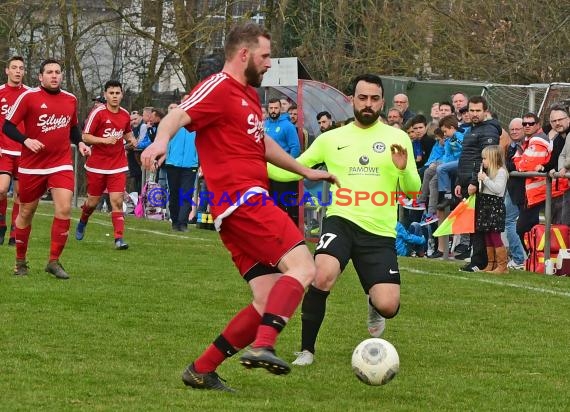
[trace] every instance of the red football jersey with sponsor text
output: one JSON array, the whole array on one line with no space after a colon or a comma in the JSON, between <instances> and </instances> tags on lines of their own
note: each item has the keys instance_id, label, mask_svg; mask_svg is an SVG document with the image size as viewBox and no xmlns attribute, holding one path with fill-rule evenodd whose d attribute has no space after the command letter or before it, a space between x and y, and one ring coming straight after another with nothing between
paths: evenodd
<instances>
[{"instance_id":1,"label":"red football jersey with sponsor text","mask_svg":"<svg viewBox=\"0 0 570 412\"><path fill-rule=\"evenodd\" d=\"M195 87L191 93L190 97L179 105L192 118L187 130L196 131L196 147L209 192L214 196L211 202L214 218L220 214L252 187L268 188L268 179L265 156L265 147L262 117L259 96L252 86L244 86L225 73L221 72L211 76Z\"/></svg>"},{"instance_id":2,"label":"red football jersey with sponsor text","mask_svg":"<svg viewBox=\"0 0 570 412\"><path fill-rule=\"evenodd\" d=\"M5 84L0 85L0 145L1 153L16 156L20 156L21 152L21 143L13 140L6 136L2 131L6 115L20 95L29 89L29 87L22 84L16 87ZM25 133L24 124L20 122L17 126L20 132Z\"/></svg>"},{"instance_id":3,"label":"red football jersey with sponsor text","mask_svg":"<svg viewBox=\"0 0 570 412\"><path fill-rule=\"evenodd\" d=\"M124 141L123 136L131 131L130 122L130 113L121 107L118 113L114 113L108 110L106 105L101 105L92 110L85 123L83 133L90 134L96 137L108 138L109 137L118 137L116 143L112 145L104 144L96 144L91 147L92 153L88 158L85 165L85 169L91 172L106 174L111 174L128 171L128 167L124 147Z\"/></svg>"},{"instance_id":4,"label":"red football jersey with sponsor text","mask_svg":"<svg viewBox=\"0 0 570 412\"><path fill-rule=\"evenodd\" d=\"M70 129L77 124L77 100L74 95L63 90L56 93L50 93L40 87L27 90L17 99L14 105L5 118L15 124L24 122L25 134L28 138L37 139L45 145L44 149L36 153L32 152L23 144L20 162L19 173L30 174L49 174L63 170L73 170L71 152Z\"/></svg>"}]
</instances>

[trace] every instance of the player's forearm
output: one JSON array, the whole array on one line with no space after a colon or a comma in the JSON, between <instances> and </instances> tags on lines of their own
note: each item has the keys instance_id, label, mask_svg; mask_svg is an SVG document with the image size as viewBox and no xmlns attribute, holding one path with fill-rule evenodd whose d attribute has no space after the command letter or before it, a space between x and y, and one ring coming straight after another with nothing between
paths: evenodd
<instances>
[{"instance_id":1,"label":"player's forearm","mask_svg":"<svg viewBox=\"0 0 570 412\"><path fill-rule=\"evenodd\" d=\"M406 166L404 170L400 170L398 180L400 188L403 192L412 194L420 191L421 187L421 180L415 164L414 159L412 153L408 147L408 158Z\"/></svg>"},{"instance_id":2,"label":"player's forearm","mask_svg":"<svg viewBox=\"0 0 570 412\"><path fill-rule=\"evenodd\" d=\"M417 170L413 170L408 168L404 171L402 171L399 177L399 185L401 189L404 193L419 193L421 186L421 180ZM415 168L415 164L413 167Z\"/></svg>"},{"instance_id":3,"label":"player's forearm","mask_svg":"<svg viewBox=\"0 0 570 412\"><path fill-rule=\"evenodd\" d=\"M9 137L9 138L22 144L24 144L24 143L27 138L27 137L18 130L15 124L7 120L5 120L4 125L2 130L5 135Z\"/></svg>"},{"instance_id":4,"label":"player's forearm","mask_svg":"<svg viewBox=\"0 0 570 412\"><path fill-rule=\"evenodd\" d=\"M102 144L106 144L106 139L102 137L100 137L94 136L88 133L84 133L82 136L82 141L86 144L91 145Z\"/></svg>"},{"instance_id":5,"label":"player's forearm","mask_svg":"<svg viewBox=\"0 0 570 412\"><path fill-rule=\"evenodd\" d=\"M267 161L272 164L280 168L298 175L304 176L308 168L297 161L288 154L272 139L266 135L265 138L265 143L266 149L265 156Z\"/></svg>"},{"instance_id":6,"label":"player's forearm","mask_svg":"<svg viewBox=\"0 0 570 412\"><path fill-rule=\"evenodd\" d=\"M191 119L185 111L179 108L174 108L165 116L159 124L154 141L154 143L167 145L170 140L182 127L186 126L191 123Z\"/></svg>"},{"instance_id":7,"label":"player's forearm","mask_svg":"<svg viewBox=\"0 0 570 412\"><path fill-rule=\"evenodd\" d=\"M134 136L132 132L129 132L125 137L126 142L131 146L131 147L136 148L138 142L136 138Z\"/></svg>"},{"instance_id":8,"label":"player's forearm","mask_svg":"<svg viewBox=\"0 0 570 412\"><path fill-rule=\"evenodd\" d=\"M280 182L284 182L297 181L303 177L301 175L294 173L288 171L280 168L270 163L267 163L267 168L269 179Z\"/></svg>"}]
</instances>

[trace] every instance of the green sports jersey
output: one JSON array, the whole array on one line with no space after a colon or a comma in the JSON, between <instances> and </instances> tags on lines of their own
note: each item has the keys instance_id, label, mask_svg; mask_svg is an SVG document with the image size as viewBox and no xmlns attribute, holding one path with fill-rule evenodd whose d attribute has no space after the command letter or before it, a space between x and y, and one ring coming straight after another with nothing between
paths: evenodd
<instances>
[{"instance_id":1,"label":"green sports jersey","mask_svg":"<svg viewBox=\"0 0 570 412\"><path fill-rule=\"evenodd\" d=\"M384 236L395 237L395 229L397 220L398 190L412 197L419 193L421 182L415 163L411 141L406 133L396 128L378 122L374 125L365 129L357 127L354 123L329 131L319 136L307 150L296 159L308 168L324 162L329 172L337 176L342 187L331 186L332 200L327 209L327 216L340 216L356 224L368 232ZM393 164L390 148L392 144L398 144L407 149L408 157L406 170L400 170ZM285 181L297 180L302 177L268 164L269 177L274 180Z\"/></svg>"}]
</instances>

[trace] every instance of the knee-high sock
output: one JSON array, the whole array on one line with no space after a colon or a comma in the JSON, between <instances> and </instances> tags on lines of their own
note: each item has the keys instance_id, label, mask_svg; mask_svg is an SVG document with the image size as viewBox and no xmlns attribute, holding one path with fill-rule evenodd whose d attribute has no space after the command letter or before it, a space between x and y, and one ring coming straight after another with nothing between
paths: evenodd
<instances>
[{"instance_id":1,"label":"knee-high sock","mask_svg":"<svg viewBox=\"0 0 570 412\"><path fill-rule=\"evenodd\" d=\"M124 229L124 216L123 212L118 211L120 212L112 212L111 214L112 222L114 230L114 238L115 240L123 237Z\"/></svg>"},{"instance_id":2,"label":"knee-high sock","mask_svg":"<svg viewBox=\"0 0 570 412\"><path fill-rule=\"evenodd\" d=\"M302 304L301 314L302 322L302 342L301 349L310 351L311 353L315 353L315 347L316 339L325 316L326 308L326 301L330 293L331 292L321 290L311 285L304 297Z\"/></svg>"},{"instance_id":3,"label":"knee-high sock","mask_svg":"<svg viewBox=\"0 0 570 412\"><path fill-rule=\"evenodd\" d=\"M5 199L0 200L0 227L6 227L6 219L7 205L8 203L7 198L3 198Z\"/></svg>"},{"instance_id":4,"label":"knee-high sock","mask_svg":"<svg viewBox=\"0 0 570 412\"><path fill-rule=\"evenodd\" d=\"M25 228L21 228L15 227L16 251L16 259L25 260L28 246L29 238L31 231L31 225Z\"/></svg>"},{"instance_id":5,"label":"knee-high sock","mask_svg":"<svg viewBox=\"0 0 570 412\"><path fill-rule=\"evenodd\" d=\"M15 237L15 222L19 212L20 204L16 202L13 203L11 222L10 233L9 237L11 238Z\"/></svg>"},{"instance_id":6,"label":"knee-high sock","mask_svg":"<svg viewBox=\"0 0 570 412\"><path fill-rule=\"evenodd\" d=\"M206 373L214 371L227 357L231 357L241 349L252 343L254 339L262 316L256 311L252 304L250 304L239 312L228 324L224 330L220 335L204 352L194 363L195 370L199 373Z\"/></svg>"},{"instance_id":7,"label":"knee-high sock","mask_svg":"<svg viewBox=\"0 0 570 412\"><path fill-rule=\"evenodd\" d=\"M304 291L304 287L299 281L292 277L284 274L275 284L269 294L266 305L265 312L262 317L253 346L254 347L274 347L277 336L285 326L291 317L301 301Z\"/></svg>"},{"instance_id":8,"label":"knee-high sock","mask_svg":"<svg viewBox=\"0 0 570 412\"><path fill-rule=\"evenodd\" d=\"M95 209L95 207L89 207L85 202L81 207L82 211L81 218L80 216L80 221L85 224L88 222L90 216L91 216Z\"/></svg>"},{"instance_id":9,"label":"knee-high sock","mask_svg":"<svg viewBox=\"0 0 570 412\"><path fill-rule=\"evenodd\" d=\"M50 254L49 261L58 260L65 246L68 237L70 225L70 219L61 219L54 217L51 230L51 235Z\"/></svg>"}]
</instances>

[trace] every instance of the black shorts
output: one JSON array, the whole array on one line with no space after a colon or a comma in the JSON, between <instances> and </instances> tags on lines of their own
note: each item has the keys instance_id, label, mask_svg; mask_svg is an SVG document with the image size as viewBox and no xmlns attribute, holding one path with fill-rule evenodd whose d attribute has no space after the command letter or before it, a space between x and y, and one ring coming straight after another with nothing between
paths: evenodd
<instances>
[{"instance_id":1,"label":"black shorts","mask_svg":"<svg viewBox=\"0 0 570 412\"><path fill-rule=\"evenodd\" d=\"M314 254L326 254L334 257L339 261L342 272L351 258L365 293L375 284L386 283L400 284L400 277L395 246L395 238L377 235L366 231L357 225L343 218L336 216L332 216L323 219L322 232Z\"/></svg>"}]
</instances>

